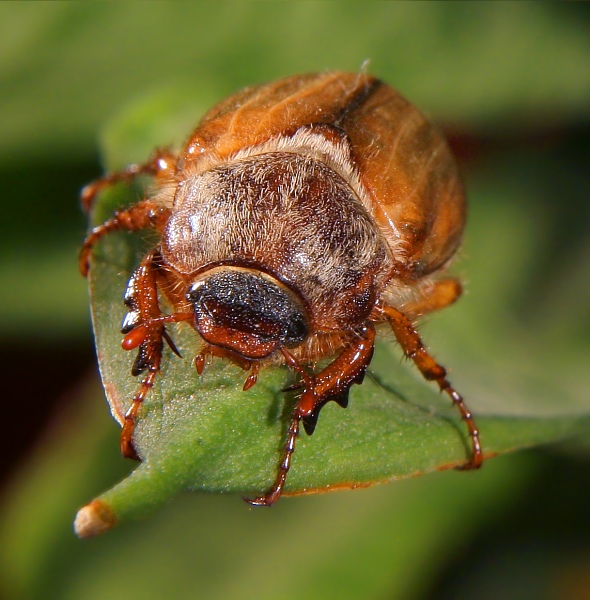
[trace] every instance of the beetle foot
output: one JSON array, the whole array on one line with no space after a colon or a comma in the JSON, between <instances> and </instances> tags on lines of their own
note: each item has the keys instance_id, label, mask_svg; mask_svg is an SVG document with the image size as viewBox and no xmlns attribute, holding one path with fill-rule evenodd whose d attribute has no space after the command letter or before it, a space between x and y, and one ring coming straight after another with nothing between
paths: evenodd
<instances>
[{"instance_id":1,"label":"beetle foot","mask_svg":"<svg viewBox=\"0 0 590 600\"><path fill-rule=\"evenodd\" d=\"M263 496L252 498L243 497L243 500L252 506L264 506L269 507L273 505L279 498L281 494L280 490L278 491L273 489L272 491Z\"/></svg>"}]
</instances>

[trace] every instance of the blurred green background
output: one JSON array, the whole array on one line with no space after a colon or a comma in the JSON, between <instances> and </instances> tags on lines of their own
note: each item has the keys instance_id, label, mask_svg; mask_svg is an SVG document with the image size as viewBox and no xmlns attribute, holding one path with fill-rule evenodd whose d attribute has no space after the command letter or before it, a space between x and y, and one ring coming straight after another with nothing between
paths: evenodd
<instances>
[{"instance_id":1,"label":"blurred green background","mask_svg":"<svg viewBox=\"0 0 590 600\"><path fill-rule=\"evenodd\" d=\"M76 200L81 186L102 172L100 149L108 146L113 162L145 159L118 145L114 124L123 120L141 133L148 117L178 103L179 90L186 90L174 126L187 133L208 106L243 86L301 72L335 69L356 70L369 58L369 70L398 89L445 129L462 164L471 198L471 217L458 271L467 282L467 294L458 305L425 325L424 338L454 371L453 379L476 410L513 409L535 400L550 414L590 414L588 363L590 336L590 10L582 3L373 3L369 2L65 3L0 3L0 176L2 181L0 343L2 358L4 415L1 432L0 595L12 598L291 598L304 594L312 598L590 598L589 437L555 447L495 458L477 475L449 472L359 491L283 500L270 511L249 509L236 497L185 495L144 521L125 524L98 539L79 541L70 530L77 509L132 468L118 456L118 429L108 414L96 376L85 281L77 273L77 251L87 225ZM161 145L182 140L158 139Z\"/></svg>"}]
</instances>

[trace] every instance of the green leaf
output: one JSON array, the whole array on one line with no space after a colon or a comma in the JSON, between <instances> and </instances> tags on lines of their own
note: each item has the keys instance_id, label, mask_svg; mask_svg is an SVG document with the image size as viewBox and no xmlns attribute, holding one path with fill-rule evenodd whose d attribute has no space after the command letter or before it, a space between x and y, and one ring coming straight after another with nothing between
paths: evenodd
<instances>
[{"instance_id":1,"label":"green leaf","mask_svg":"<svg viewBox=\"0 0 590 600\"><path fill-rule=\"evenodd\" d=\"M94 381L64 410L62 426L54 430L11 487L9 498L0 507L0 589L3 598L35 600L102 600L109 598L156 600L166 597L193 599L197 589L200 596L213 599L246 598L299 598L303 589L310 599L380 597L402 598L417 597L416 590L428 589L442 565L467 543L481 520L489 527L514 502L520 500L538 467L539 457L528 453L489 462L484 470L470 474L448 472L354 492L285 499L270 510L251 509L234 496L185 494L143 522L129 523L105 536L82 543L72 536L69 522L73 506L108 478L120 475L123 463L117 455L115 436L108 434L107 412L102 410Z\"/></svg>"},{"instance_id":2,"label":"green leaf","mask_svg":"<svg viewBox=\"0 0 590 600\"><path fill-rule=\"evenodd\" d=\"M253 389L243 392L244 371L226 361L214 358L199 377L191 364L199 346L198 336L189 326L174 326L169 330L183 357L179 359L166 348L161 375L142 407L133 440L143 461L134 472L80 513L78 531L83 534L155 508L183 490L259 494L269 488L274 479L294 398L280 391L295 380L285 367L264 369ZM386 333L377 345L375 357L364 383L351 389L350 407L345 410L330 402L323 410L314 436L300 436L286 487L287 493L305 493L366 486L461 465L470 453L470 441L457 413L432 384L425 383L410 363L401 361L400 353ZM562 387L547 385L537 373L532 381L521 357L526 356L534 363L542 355L528 340L513 336L508 350L497 345L498 362L489 361L489 349L474 361L473 356L455 364L458 390L464 390L462 379L469 381L467 401L475 412L486 456L558 440L590 428L590 406ZM121 349L120 323L125 311L121 300L128 277L149 246L142 234L111 234L97 245L89 277L96 342L103 382L113 414L120 421L140 383L129 374L134 355ZM517 330L501 309L483 315L466 308L463 324L460 305L452 311L456 322L452 334L463 342L487 340L492 347L499 341L493 337ZM487 215L477 246L488 252L500 229L505 238L534 246L534 237L524 235L518 213L514 208L510 219L497 211ZM120 119L109 139L123 140L127 131L147 145L153 137L150 131L160 116L146 114L145 131ZM107 193L100 198L93 216L95 223L107 219L117 205L133 202L138 196ZM499 292L502 288L502 268L491 269L483 281ZM516 253L526 265L526 247L515 253L507 242L499 248L511 262ZM474 369L471 378L464 375L468 364ZM89 527L84 518L100 522ZM510 265L514 275L519 263ZM489 327L495 318L499 328ZM133 148L133 139L123 144Z\"/></svg>"}]
</instances>

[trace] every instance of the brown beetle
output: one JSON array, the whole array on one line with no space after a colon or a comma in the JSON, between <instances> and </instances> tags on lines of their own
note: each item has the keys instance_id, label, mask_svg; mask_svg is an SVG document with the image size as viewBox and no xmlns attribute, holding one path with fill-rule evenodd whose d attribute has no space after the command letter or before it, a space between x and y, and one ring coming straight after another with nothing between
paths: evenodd
<instances>
[{"instance_id":1,"label":"brown beetle","mask_svg":"<svg viewBox=\"0 0 590 600\"><path fill-rule=\"evenodd\" d=\"M115 230L156 229L161 242L147 254L129 281L124 301L129 310L122 326L124 349L139 348L132 374L146 373L126 417L120 439L124 456L136 457L132 441L137 414L160 369L164 342L176 350L165 324L188 320L205 343L194 364L201 374L207 354L226 358L251 371L243 388L254 386L261 364L285 363L299 375L301 392L294 409L275 482L269 493L248 501L255 505L273 505L283 490L301 421L309 435L313 432L321 409L331 399L345 408L351 384L361 382L372 357L376 324L388 322L403 350L428 380L434 380L459 409L472 440L472 456L463 468L478 468L483 459L477 427L461 396L451 387L445 372L424 347L412 322L419 316L451 304L462 292L458 280L440 275L459 246L465 219L465 197L455 162L441 134L396 91L370 75L336 72L295 76L238 92L209 110L179 153L157 150L149 162L112 173L85 187L81 195L87 211L99 192L110 185L144 174L153 175L156 192L92 230L84 242L80 258L81 272L88 273L91 248L104 235ZM334 356L333 362L314 375L306 367L317 360ZM171 314L162 314L158 295L163 294L175 309Z\"/></svg>"}]
</instances>

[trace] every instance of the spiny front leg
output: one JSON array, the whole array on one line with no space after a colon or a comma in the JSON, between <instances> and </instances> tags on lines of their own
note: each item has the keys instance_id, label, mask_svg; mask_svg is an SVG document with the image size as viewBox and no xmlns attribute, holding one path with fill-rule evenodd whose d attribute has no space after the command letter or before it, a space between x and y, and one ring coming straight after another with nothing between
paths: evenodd
<instances>
[{"instance_id":1,"label":"spiny front leg","mask_svg":"<svg viewBox=\"0 0 590 600\"><path fill-rule=\"evenodd\" d=\"M121 346L127 350L138 348L138 353L132 368L132 374L136 376L147 371L125 417L121 437L121 450L125 457L138 459L132 440L139 408L152 388L160 368L164 342L168 343L173 351L178 355L178 351L165 329L165 323L188 320L193 317L192 313L177 313L170 315L163 315L159 308L157 278L162 259L159 251L153 250L142 262L130 278L124 301L129 310L123 322L121 330L125 335Z\"/></svg>"},{"instance_id":2,"label":"spiny front leg","mask_svg":"<svg viewBox=\"0 0 590 600\"><path fill-rule=\"evenodd\" d=\"M293 356L286 349L280 349L287 364L302 377L303 391L293 411L276 479L271 489L263 496L245 500L253 506L270 506L276 502L283 491L299 432L301 420L309 436L314 431L321 408L330 400L334 400L343 407L347 406L349 389L355 383L361 383L373 354L375 331L371 324L365 324L359 333L357 338L329 365L315 376L309 375Z\"/></svg>"},{"instance_id":3,"label":"spiny front leg","mask_svg":"<svg viewBox=\"0 0 590 600\"><path fill-rule=\"evenodd\" d=\"M128 166L123 170L110 173L90 183L83 188L81 192L81 202L83 207L86 212L90 211L98 194L104 190L120 182L130 182L139 176L144 174L158 177L167 175L171 177L175 171L177 156L167 149L156 149L150 158L146 163L136 164L132 164Z\"/></svg>"},{"instance_id":4,"label":"spiny front leg","mask_svg":"<svg viewBox=\"0 0 590 600\"><path fill-rule=\"evenodd\" d=\"M462 397L451 385L446 376L446 370L440 365L435 360L427 351L418 333L408 318L403 313L391 306L383 306L378 308L389 323L406 356L412 360L425 378L430 381L436 381L442 391L448 394L454 404L458 409L468 429L472 446L472 454L470 460L459 468L465 469L477 469L483 464L483 455L479 432L472 414L466 405Z\"/></svg>"}]
</instances>

